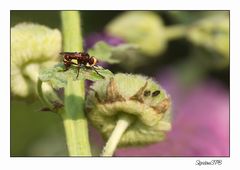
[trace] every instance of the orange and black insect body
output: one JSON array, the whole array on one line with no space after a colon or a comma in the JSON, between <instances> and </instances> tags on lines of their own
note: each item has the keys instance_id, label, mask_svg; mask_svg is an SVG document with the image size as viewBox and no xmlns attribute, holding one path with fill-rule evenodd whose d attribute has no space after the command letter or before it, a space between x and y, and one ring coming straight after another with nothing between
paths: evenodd
<instances>
[{"instance_id":1,"label":"orange and black insect body","mask_svg":"<svg viewBox=\"0 0 240 170\"><path fill-rule=\"evenodd\" d=\"M97 63L98 62L96 58L92 56L91 57L88 53L82 52L62 52L59 54L63 55L63 62L65 66L65 71L66 71L73 65L77 67L78 72L77 73L77 77L76 77L77 79L79 75L79 71L81 67L86 67L84 68L92 69L99 75L103 78L105 78L105 77L98 73L95 67L94 67Z\"/></svg>"}]
</instances>

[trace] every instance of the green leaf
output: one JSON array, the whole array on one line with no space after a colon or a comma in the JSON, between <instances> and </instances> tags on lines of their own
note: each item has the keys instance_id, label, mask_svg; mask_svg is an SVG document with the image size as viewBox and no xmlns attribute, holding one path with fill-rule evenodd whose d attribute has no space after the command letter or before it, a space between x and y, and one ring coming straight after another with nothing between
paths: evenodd
<instances>
[{"instance_id":1,"label":"green leaf","mask_svg":"<svg viewBox=\"0 0 240 170\"><path fill-rule=\"evenodd\" d=\"M108 77L113 75L112 72L99 66L94 68L96 70L95 72L94 69L83 67L80 67L78 79L77 76L77 67L73 66L68 69L70 70L65 71L65 66L62 64L58 64L51 68L47 68L41 71L39 77L41 81L45 82L49 81L51 84L53 88L58 89L64 87L69 79L72 80L89 79L87 80L95 81L103 79L103 77L101 76ZM96 72L97 71L99 74L96 73Z\"/></svg>"},{"instance_id":2,"label":"green leaf","mask_svg":"<svg viewBox=\"0 0 240 170\"><path fill-rule=\"evenodd\" d=\"M144 56L140 51L140 49L138 45L132 44L122 44L113 48L113 57L120 60L121 61L120 66L124 68L126 70L130 72L131 72L136 68L145 64L149 62L147 57Z\"/></svg>"},{"instance_id":3,"label":"green leaf","mask_svg":"<svg viewBox=\"0 0 240 170\"><path fill-rule=\"evenodd\" d=\"M94 47L89 50L88 53L92 56L96 57L98 60L110 63L111 64L113 64L123 62L126 64L125 62L126 60L129 62L133 61L135 64L136 60L139 60L140 53L139 52L139 46L134 44L126 44L128 43L117 45L119 46L111 46L102 41L100 41L94 45Z\"/></svg>"},{"instance_id":4,"label":"green leaf","mask_svg":"<svg viewBox=\"0 0 240 170\"><path fill-rule=\"evenodd\" d=\"M131 59L136 56L140 56L139 50L139 46L134 44L122 44L112 48L112 56L113 54L114 58L116 58L122 61L126 61L126 59L132 60Z\"/></svg>"},{"instance_id":5,"label":"green leaf","mask_svg":"<svg viewBox=\"0 0 240 170\"><path fill-rule=\"evenodd\" d=\"M89 50L88 49L88 53L92 56L96 57L98 60L113 64L116 63L117 63L121 62L117 59L111 58L114 56L112 55L113 49L114 47L111 46L102 41L100 41L94 45L94 47Z\"/></svg>"}]
</instances>

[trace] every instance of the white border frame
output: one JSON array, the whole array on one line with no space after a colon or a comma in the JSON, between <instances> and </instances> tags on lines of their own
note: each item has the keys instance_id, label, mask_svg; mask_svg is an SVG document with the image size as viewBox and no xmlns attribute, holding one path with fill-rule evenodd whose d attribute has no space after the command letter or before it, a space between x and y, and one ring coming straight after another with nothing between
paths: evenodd
<instances>
[{"instance_id":1,"label":"white border frame","mask_svg":"<svg viewBox=\"0 0 240 170\"><path fill-rule=\"evenodd\" d=\"M201 168L222 169L230 169L231 166L237 169L240 155L240 131L239 133L240 109L239 105L240 97L240 80L239 76L240 70L240 52L239 48L240 40L240 30L239 26L240 20L240 15L239 4L237 0L171 0L167 1L153 0L114 0L110 1L88 0L83 1L65 0L43 0L39 1L27 0L9 0L7 1L1 1L0 20L1 24L0 28L1 48L1 58L0 62L1 76L0 80L1 84L0 89L0 103L1 107L0 120L0 169L16 169L33 170L54 169L69 169L73 168L82 169L119 169L123 170L123 168L130 169L170 169L181 168L188 169L199 168L195 164L196 160L210 161L216 159L213 157L207 158L201 157L163 158L164 157L136 158L11 158L10 155L10 99L10 62L9 58L10 54L10 10L31 10L35 9L42 10L53 10L65 9L74 10L74 9L97 10L177 10L230 10L230 90L230 127L231 131L230 150L230 158L216 158L222 160L223 164L220 166L201 166Z\"/></svg>"}]
</instances>

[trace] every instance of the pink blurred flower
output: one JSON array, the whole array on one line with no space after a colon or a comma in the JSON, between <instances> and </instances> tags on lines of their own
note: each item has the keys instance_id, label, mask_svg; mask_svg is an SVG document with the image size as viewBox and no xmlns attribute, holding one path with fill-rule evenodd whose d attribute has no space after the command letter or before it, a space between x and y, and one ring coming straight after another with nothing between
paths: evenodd
<instances>
[{"instance_id":1,"label":"pink blurred flower","mask_svg":"<svg viewBox=\"0 0 240 170\"><path fill-rule=\"evenodd\" d=\"M219 83L214 81L207 81L200 84L188 91L184 90L174 74L170 72L167 72L162 75L157 77L157 79L170 94L172 97L174 107L173 112L173 123L172 121L173 128L164 141L151 145L142 147L126 148L118 149L115 156L229 156L229 91Z\"/></svg>"},{"instance_id":2,"label":"pink blurred flower","mask_svg":"<svg viewBox=\"0 0 240 170\"><path fill-rule=\"evenodd\" d=\"M218 82L210 80L199 84L191 89L185 89L183 85L179 82L175 73L170 71L167 71L156 78L163 87L170 93L173 103L173 118L172 122L173 128L168 134L166 139L164 141L151 145L139 147L118 148L114 156L229 156L229 91ZM98 149L103 147L104 143L100 135L92 126L90 129L90 138L92 142L96 144Z\"/></svg>"}]
</instances>

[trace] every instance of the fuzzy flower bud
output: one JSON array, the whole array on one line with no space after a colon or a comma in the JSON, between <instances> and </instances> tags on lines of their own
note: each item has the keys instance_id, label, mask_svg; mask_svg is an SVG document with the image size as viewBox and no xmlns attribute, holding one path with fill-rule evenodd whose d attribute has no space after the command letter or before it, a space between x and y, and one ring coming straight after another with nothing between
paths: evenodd
<instances>
[{"instance_id":1,"label":"fuzzy flower bud","mask_svg":"<svg viewBox=\"0 0 240 170\"><path fill-rule=\"evenodd\" d=\"M219 54L218 57L212 57L214 58L209 60L214 60L213 62L221 66L225 66L229 64L229 16L227 15L216 15L200 20L192 25L187 33L187 35L188 39L197 45L201 46L209 50L209 51L213 51L215 54Z\"/></svg>"},{"instance_id":2,"label":"fuzzy flower bud","mask_svg":"<svg viewBox=\"0 0 240 170\"><path fill-rule=\"evenodd\" d=\"M167 38L164 33L165 29L162 21L160 17L156 14L152 12L146 11L133 11L129 12L126 12L118 17L108 24L105 31L113 35L121 38L127 42L132 43L138 45L143 53L149 56L155 56L159 54L165 50L167 45Z\"/></svg>"},{"instance_id":3,"label":"fuzzy flower bud","mask_svg":"<svg viewBox=\"0 0 240 170\"><path fill-rule=\"evenodd\" d=\"M58 55L61 49L61 34L59 30L55 29L51 29L47 27L38 24L26 23L21 23L11 28L11 89L12 93L16 95L21 97L25 97L35 92L34 85L37 81L38 74L41 67L46 67L53 64L57 62L59 55Z\"/></svg>"},{"instance_id":4,"label":"fuzzy flower bud","mask_svg":"<svg viewBox=\"0 0 240 170\"><path fill-rule=\"evenodd\" d=\"M113 77L105 80L95 82L91 88L92 89L87 96L86 109L89 118L92 123L102 134L105 139L111 138L114 132L123 133L119 142L119 146L138 145L148 144L164 140L165 132L171 130L170 117L171 102L169 96L164 89L163 89L152 80L140 75L122 74L117 74ZM123 132L116 130L116 128L121 122L125 128Z\"/></svg>"}]
</instances>

